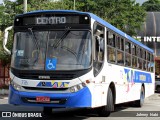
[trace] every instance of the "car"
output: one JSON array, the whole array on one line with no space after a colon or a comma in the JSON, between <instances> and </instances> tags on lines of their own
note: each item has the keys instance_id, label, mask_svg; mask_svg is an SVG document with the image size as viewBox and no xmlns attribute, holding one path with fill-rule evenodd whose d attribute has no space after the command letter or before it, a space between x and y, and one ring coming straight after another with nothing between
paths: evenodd
<instances>
[{"instance_id":1,"label":"car","mask_svg":"<svg viewBox=\"0 0 160 120\"><path fill-rule=\"evenodd\" d=\"M155 91L159 93L160 93L160 75L156 75L155 78Z\"/></svg>"}]
</instances>

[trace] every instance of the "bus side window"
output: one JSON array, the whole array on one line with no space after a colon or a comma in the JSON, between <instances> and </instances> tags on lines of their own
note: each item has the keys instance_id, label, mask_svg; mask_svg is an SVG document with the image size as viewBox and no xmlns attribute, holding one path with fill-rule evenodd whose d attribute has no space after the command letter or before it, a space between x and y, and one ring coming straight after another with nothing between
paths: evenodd
<instances>
[{"instance_id":1,"label":"bus side window","mask_svg":"<svg viewBox=\"0 0 160 120\"><path fill-rule=\"evenodd\" d=\"M111 31L107 31L107 57L109 62L115 63L116 61L116 55L115 42L116 37L115 34L114 35Z\"/></svg>"},{"instance_id":2,"label":"bus side window","mask_svg":"<svg viewBox=\"0 0 160 120\"><path fill-rule=\"evenodd\" d=\"M115 41L116 37L115 34L114 34L111 32L107 31L108 41L107 39L107 44L110 46L115 47Z\"/></svg>"},{"instance_id":3,"label":"bus side window","mask_svg":"<svg viewBox=\"0 0 160 120\"><path fill-rule=\"evenodd\" d=\"M118 36L116 41L118 42L116 42L117 46L116 44L117 48L117 56L116 54L117 58L117 64L124 65L124 39L122 39L122 38Z\"/></svg>"},{"instance_id":4,"label":"bus side window","mask_svg":"<svg viewBox=\"0 0 160 120\"><path fill-rule=\"evenodd\" d=\"M151 55L152 58L151 61L153 63L152 70L150 71L154 72L154 65L155 67L154 63L155 65L154 59L154 55Z\"/></svg>"},{"instance_id":5,"label":"bus side window","mask_svg":"<svg viewBox=\"0 0 160 120\"><path fill-rule=\"evenodd\" d=\"M131 66L131 43L127 40L125 40L125 65L127 66Z\"/></svg>"},{"instance_id":6,"label":"bus side window","mask_svg":"<svg viewBox=\"0 0 160 120\"><path fill-rule=\"evenodd\" d=\"M147 52L147 71L150 71L151 66L150 68L151 65L150 60L150 54L151 53Z\"/></svg>"},{"instance_id":7,"label":"bus side window","mask_svg":"<svg viewBox=\"0 0 160 120\"><path fill-rule=\"evenodd\" d=\"M108 56L108 61L111 62L115 62L116 61L115 50L114 48L110 47L108 47L107 54L108 54L107 58Z\"/></svg>"},{"instance_id":8,"label":"bus side window","mask_svg":"<svg viewBox=\"0 0 160 120\"><path fill-rule=\"evenodd\" d=\"M95 46L94 44L95 48L95 53L94 57L95 55L94 59L95 57L94 62L94 74L95 76L99 73L102 68L104 61L104 52L105 48L104 50L105 46L104 31L104 27L96 23L94 25L94 32L95 44L94 42Z\"/></svg>"},{"instance_id":9,"label":"bus side window","mask_svg":"<svg viewBox=\"0 0 160 120\"><path fill-rule=\"evenodd\" d=\"M137 68L137 57L136 54L137 56L136 49L138 47L135 47L137 46L132 43L132 48L131 46L132 50L132 66L133 68Z\"/></svg>"}]
</instances>

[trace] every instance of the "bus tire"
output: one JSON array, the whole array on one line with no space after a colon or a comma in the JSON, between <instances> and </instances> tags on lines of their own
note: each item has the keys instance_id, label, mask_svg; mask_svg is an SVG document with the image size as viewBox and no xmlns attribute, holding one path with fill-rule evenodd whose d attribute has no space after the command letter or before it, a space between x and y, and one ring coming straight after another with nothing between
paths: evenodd
<instances>
[{"instance_id":1,"label":"bus tire","mask_svg":"<svg viewBox=\"0 0 160 120\"><path fill-rule=\"evenodd\" d=\"M52 113L52 108L50 107L44 107L43 110L43 114L46 115L51 115Z\"/></svg>"},{"instance_id":2,"label":"bus tire","mask_svg":"<svg viewBox=\"0 0 160 120\"><path fill-rule=\"evenodd\" d=\"M140 95L140 99L136 101L135 100L136 107L142 107L144 103L145 95L145 91L143 86L142 85Z\"/></svg>"},{"instance_id":3,"label":"bus tire","mask_svg":"<svg viewBox=\"0 0 160 120\"><path fill-rule=\"evenodd\" d=\"M113 110L114 112L114 105L113 98L113 94L111 88L108 89L107 100L107 105L99 108L98 111L98 115L104 117L108 117Z\"/></svg>"}]
</instances>

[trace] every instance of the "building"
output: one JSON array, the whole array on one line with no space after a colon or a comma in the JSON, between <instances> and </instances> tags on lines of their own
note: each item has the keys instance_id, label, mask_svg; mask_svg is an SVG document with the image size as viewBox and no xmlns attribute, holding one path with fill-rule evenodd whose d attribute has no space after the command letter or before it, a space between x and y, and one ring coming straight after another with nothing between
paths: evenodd
<instances>
[{"instance_id":1,"label":"building","mask_svg":"<svg viewBox=\"0 0 160 120\"><path fill-rule=\"evenodd\" d=\"M141 42L149 47L155 51L155 62L156 66L155 71L156 69L156 74L160 74L160 21L159 23L160 19L160 12L147 12L146 20L142 26L140 31L137 32L138 36L137 37Z\"/></svg>"}]
</instances>

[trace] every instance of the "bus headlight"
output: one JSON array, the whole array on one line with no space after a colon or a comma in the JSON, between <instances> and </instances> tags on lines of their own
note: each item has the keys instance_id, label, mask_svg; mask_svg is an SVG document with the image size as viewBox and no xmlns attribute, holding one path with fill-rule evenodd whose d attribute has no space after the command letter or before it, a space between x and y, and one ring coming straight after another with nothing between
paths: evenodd
<instances>
[{"instance_id":1,"label":"bus headlight","mask_svg":"<svg viewBox=\"0 0 160 120\"><path fill-rule=\"evenodd\" d=\"M21 90L22 87L13 81L11 81L11 86L12 84L13 88L17 90L17 91Z\"/></svg>"},{"instance_id":2,"label":"bus headlight","mask_svg":"<svg viewBox=\"0 0 160 120\"><path fill-rule=\"evenodd\" d=\"M83 83L70 87L70 92L76 92L84 88L85 86L86 88L86 83Z\"/></svg>"}]
</instances>

